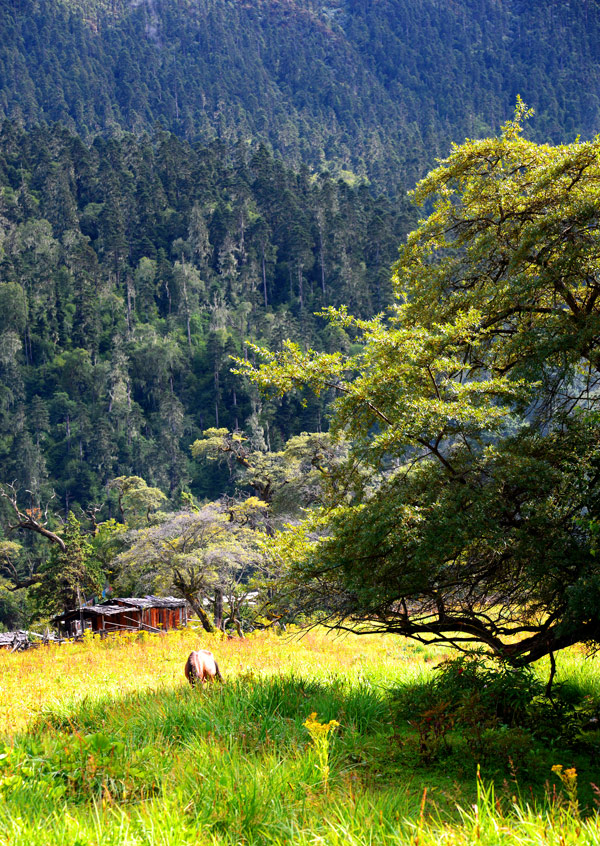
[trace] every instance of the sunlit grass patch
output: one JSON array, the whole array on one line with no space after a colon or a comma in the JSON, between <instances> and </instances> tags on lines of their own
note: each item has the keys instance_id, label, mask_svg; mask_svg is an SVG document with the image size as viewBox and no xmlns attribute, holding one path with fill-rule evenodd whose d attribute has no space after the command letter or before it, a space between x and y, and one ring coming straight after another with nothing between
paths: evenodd
<instances>
[{"instance_id":1,"label":"sunlit grass patch","mask_svg":"<svg viewBox=\"0 0 600 846\"><path fill-rule=\"evenodd\" d=\"M387 687L401 677L419 674L423 671L414 660L414 649L401 644L397 638L369 636L353 637L334 637L318 630L302 635L279 636L266 632L241 640L230 640L189 629L163 636L145 633L120 635L102 640L94 637L89 643L70 643L12 655L0 650L0 735L28 726L43 713L61 711L68 713L79 700L92 701L133 692L178 687L183 683L183 667L190 650L200 648L209 648L217 655L227 680L244 675L249 681L254 677L283 673L295 673L309 679L334 680L341 678Z\"/></svg>"},{"instance_id":2,"label":"sunlit grass patch","mask_svg":"<svg viewBox=\"0 0 600 846\"><path fill-rule=\"evenodd\" d=\"M584 753L559 748L541 758L531 794L523 767L513 783L507 760L491 807L481 787L495 767L485 762L477 800L476 755L456 732L447 750L428 762L419 751L415 722L423 712L422 695L434 677L433 669L447 653L407 644L395 637L333 637L320 630L290 637L264 632L243 640L227 640L188 630L166 636L132 635L44 649L18 655L0 654L0 717L4 741L0 769L0 844L157 844L299 844L520 843L598 842ZM182 671L191 648L210 648L218 658L226 681L190 688ZM581 653L560 662L558 680L575 686L582 696L595 696L593 661L580 671ZM328 738L327 779L316 765L313 744L304 724L313 712L319 724L340 723ZM554 764L577 769L581 815L577 822L559 778L550 771ZM532 745L509 731L493 735L502 754Z\"/></svg>"}]
</instances>

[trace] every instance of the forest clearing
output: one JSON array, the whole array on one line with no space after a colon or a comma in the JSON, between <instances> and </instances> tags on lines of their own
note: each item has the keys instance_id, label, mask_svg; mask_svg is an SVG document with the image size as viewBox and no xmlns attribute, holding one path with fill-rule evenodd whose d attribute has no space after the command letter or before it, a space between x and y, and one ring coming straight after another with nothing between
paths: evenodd
<instances>
[{"instance_id":1,"label":"forest clearing","mask_svg":"<svg viewBox=\"0 0 600 846\"><path fill-rule=\"evenodd\" d=\"M98 0L11 0L0 7L0 846L472 846L600 844L600 2L497 0Z\"/></svg>"},{"instance_id":2,"label":"forest clearing","mask_svg":"<svg viewBox=\"0 0 600 846\"><path fill-rule=\"evenodd\" d=\"M560 653L552 706L542 695L549 664L540 661L533 672L507 671L502 682L503 709L494 718L484 692L468 690L468 677L477 685L470 660L456 659L435 671L449 653L391 636L334 636L320 629L281 635L261 630L244 639L227 639L186 629L165 636L129 633L101 640L86 634L84 642L50 646L18 654L0 653L0 843L13 846L113 844L270 843L335 844L600 843L597 804L599 731L582 724L599 705L598 657L587 658L580 646ZM219 661L225 682L189 687L182 672L190 649L209 648Z\"/></svg>"}]
</instances>

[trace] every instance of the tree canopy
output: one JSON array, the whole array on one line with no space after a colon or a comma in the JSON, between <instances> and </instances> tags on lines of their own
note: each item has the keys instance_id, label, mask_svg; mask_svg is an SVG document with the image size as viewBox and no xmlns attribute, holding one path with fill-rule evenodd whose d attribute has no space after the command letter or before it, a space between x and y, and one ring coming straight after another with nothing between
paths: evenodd
<instances>
[{"instance_id":1,"label":"tree canopy","mask_svg":"<svg viewBox=\"0 0 600 846\"><path fill-rule=\"evenodd\" d=\"M397 302L387 315L368 320L353 318L344 307L325 311L331 323L358 334L361 346L356 354L305 352L289 341L279 353L256 348L264 363L256 366L240 361L237 368L261 386L282 393L298 388L337 392L331 408L333 434L349 439L349 460L337 471L345 483L329 486L329 500L294 531L279 537L280 551L292 560L287 588L300 588L306 604L337 625L396 632L413 638L462 646L477 644L518 666L574 643L600 641L600 564L597 555L600 482L599 349L600 335L600 139L557 146L535 144L523 137L522 123L529 113L519 100L514 120L506 123L500 136L454 146L450 155L415 188L415 200L434 204L432 212L409 237L393 273Z\"/></svg>"},{"instance_id":2,"label":"tree canopy","mask_svg":"<svg viewBox=\"0 0 600 846\"><path fill-rule=\"evenodd\" d=\"M229 355L242 352L245 338L276 347L282 338L304 339L318 349L348 348L352 340L324 325L313 313L326 304L348 303L359 316L370 316L391 301L389 270L413 217L404 198L395 203L327 176L292 172L263 147L193 146L158 130L153 137L96 140L90 147L57 125L27 132L6 121L0 129L0 461L3 480L33 492L34 500L46 500L54 490L65 512L101 501L107 484L116 478L136 476L172 496L186 489L201 498L216 498L227 488L228 474L215 463L199 475L188 448L208 428L263 429L265 442L276 451L294 433L320 429L321 404L260 403L254 389L231 377ZM119 509L128 508L131 492L121 494Z\"/></svg>"},{"instance_id":3,"label":"tree canopy","mask_svg":"<svg viewBox=\"0 0 600 846\"><path fill-rule=\"evenodd\" d=\"M488 133L510 109L516 90L537 108L536 132L542 137L564 142L576 128L583 133L595 133L600 113L599 82L600 9L596 3L547 0L543 5L514 0L453 0L452 4L431 0L338 0L334 2L262 0L256 2L155 0L151 4L114 0L18 0L0 4L0 115L30 127L59 121L87 139L99 133L151 131L157 124L189 140L262 140L288 162L347 175L365 175L382 190L413 183L454 138Z\"/></svg>"}]
</instances>

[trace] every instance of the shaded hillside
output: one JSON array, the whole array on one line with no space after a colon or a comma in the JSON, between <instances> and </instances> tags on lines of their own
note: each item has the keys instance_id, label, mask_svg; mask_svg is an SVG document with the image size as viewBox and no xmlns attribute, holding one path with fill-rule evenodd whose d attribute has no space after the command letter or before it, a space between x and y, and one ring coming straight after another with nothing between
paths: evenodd
<instances>
[{"instance_id":1,"label":"shaded hillside","mask_svg":"<svg viewBox=\"0 0 600 846\"><path fill-rule=\"evenodd\" d=\"M313 313L324 305L346 303L358 314L372 314L390 303L389 267L412 220L408 205L375 198L365 187L353 189L326 176L310 179L307 172L293 173L261 148L248 155L242 146L231 150L219 142L198 148L165 133L139 142L129 135L119 141L97 139L90 148L64 130L25 132L6 123L0 136L0 455L3 479L33 490L54 487L64 503L92 501L111 477L134 473L172 493L189 483L199 496L221 491L226 479L212 478L191 463L188 445L210 426L240 427L274 447L292 433L327 425L314 401L305 408L291 402L262 406L254 393L230 372L230 354L242 354L248 338L277 347L287 336L327 349L347 348L352 339L328 329Z\"/></svg>"},{"instance_id":2,"label":"shaded hillside","mask_svg":"<svg viewBox=\"0 0 600 846\"><path fill-rule=\"evenodd\" d=\"M349 169L389 188L414 181L452 141L493 131L511 114L517 93L538 112L532 129L540 140L571 140L575 133L594 134L599 126L600 4L591 0L528 2L517 0L330 0L325 4L311 0L255 0L245 3L220 0L15 0L0 7L0 114L32 123L60 121L85 136L122 127L137 132L158 123L188 139L263 139L291 162Z\"/></svg>"}]
</instances>

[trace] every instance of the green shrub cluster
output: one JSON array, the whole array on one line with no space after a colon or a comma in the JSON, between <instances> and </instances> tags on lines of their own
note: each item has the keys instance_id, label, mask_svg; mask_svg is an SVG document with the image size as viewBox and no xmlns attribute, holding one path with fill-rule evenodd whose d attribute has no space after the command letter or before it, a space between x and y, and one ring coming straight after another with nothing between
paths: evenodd
<instances>
[{"instance_id":1,"label":"green shrub cluster","mask_svg":"<svg viewBox=\"0 0 600 846\"><path fill-rule=\"evenodd\" d=\"M600 699L572 683L562 682L555 684L550 696L546 695L546 684L531 667L515 668L503 663L494 663L475 652L444 661L427 682L395 693L397 724L407 720L412 730L408 741L402 736L406 751L415 753L422 763L429 765L449 756L485 766L489 772L537 780L546 778L551 761L549 756L559 749L596 756L600 750L600 731L596 728L600 714Z\"/></svg>"}]
</instances>

